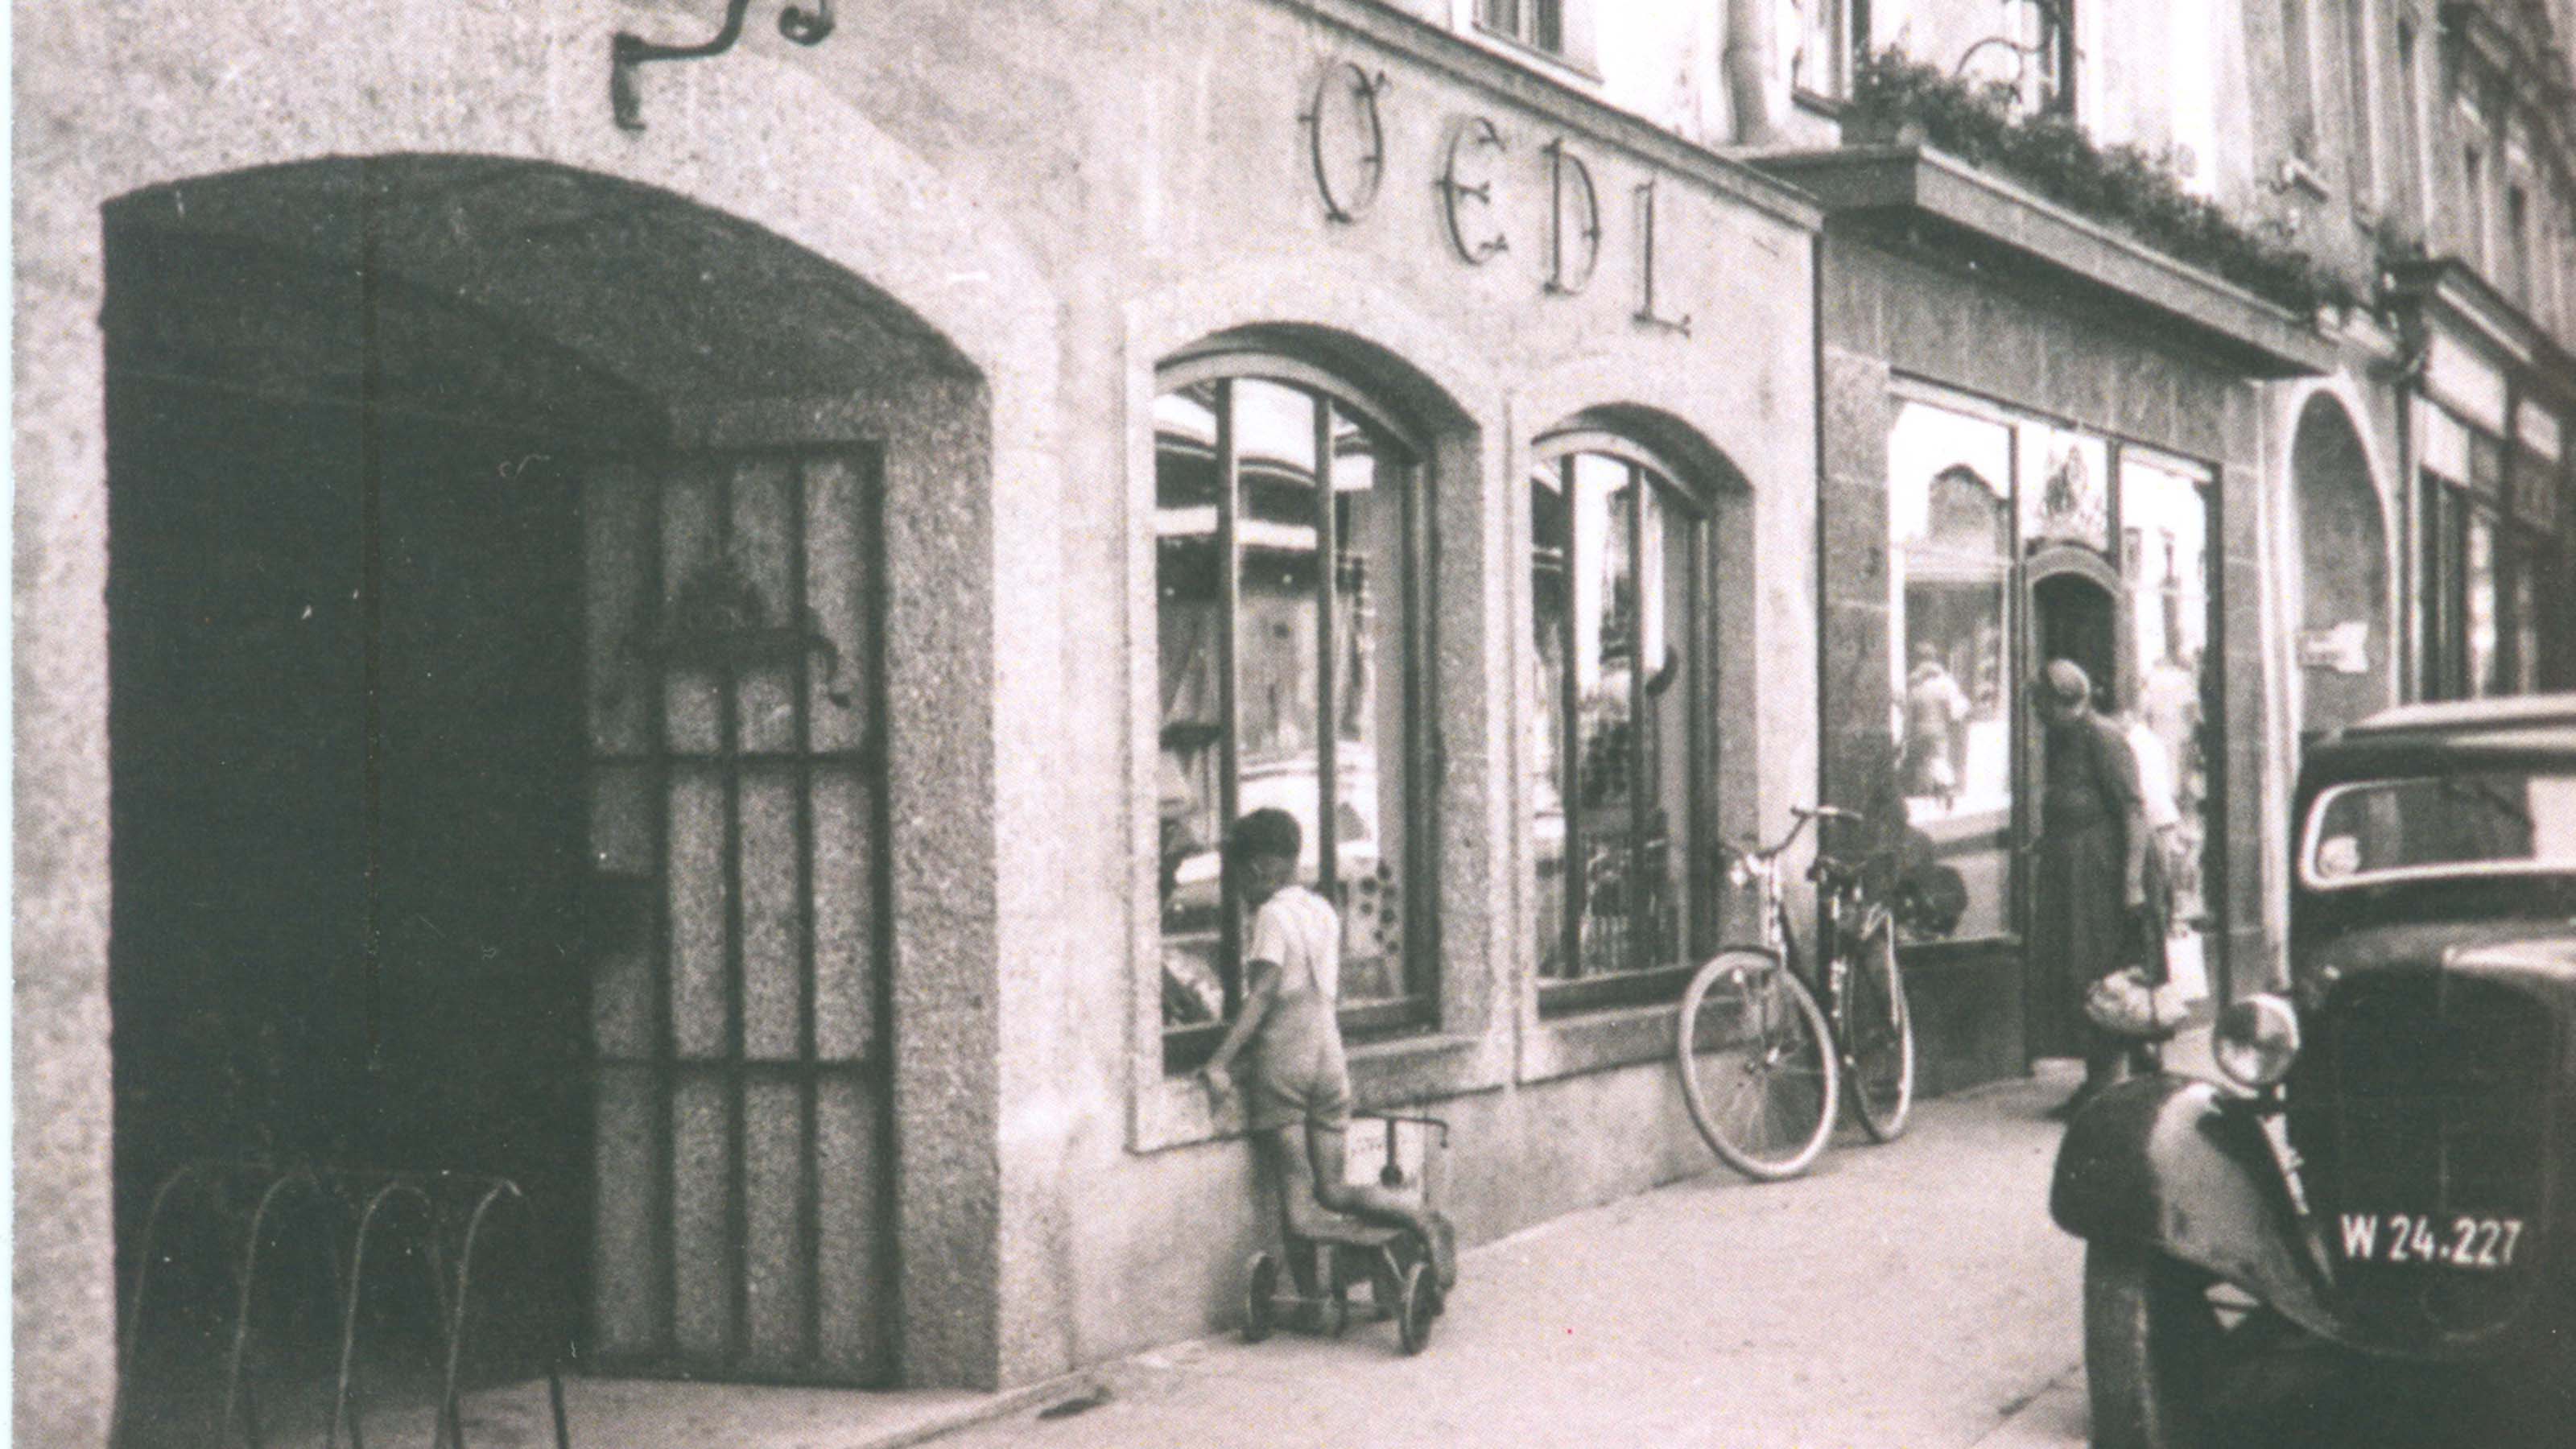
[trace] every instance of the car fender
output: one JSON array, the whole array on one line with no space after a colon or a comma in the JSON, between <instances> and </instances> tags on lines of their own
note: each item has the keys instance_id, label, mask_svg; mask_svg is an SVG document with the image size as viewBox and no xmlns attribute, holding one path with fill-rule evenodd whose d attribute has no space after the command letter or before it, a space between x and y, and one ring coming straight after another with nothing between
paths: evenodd
<instances>
[{"instance_id":1,"label":"car fender","mask_svg":"<svg viewBox=\"0 0 2576 1449\"><path fill-rule=\"evenodd\" d=\"M2331 1337L2341 1337L2281 1168L2255 1111L2227 1103L2213 1084L2160 1074L2108 1088L2073 1119L2060 1146L2051 1188L2050 1215L2063 1229L2083 1239L2137 1243L2201 1268L2248 1291L2300 1326Z\"/></svg>"}]
</instances>

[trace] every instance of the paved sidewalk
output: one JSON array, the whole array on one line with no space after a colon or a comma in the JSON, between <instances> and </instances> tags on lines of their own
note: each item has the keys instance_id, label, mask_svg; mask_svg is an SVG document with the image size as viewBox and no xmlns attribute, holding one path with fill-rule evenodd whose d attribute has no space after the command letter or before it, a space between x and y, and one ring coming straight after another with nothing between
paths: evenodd
<instances>
[{"instance_id":1,"label":"paved sidewalk","mask_svg":"<svg viewBox=\"0 0 2576 1449\"><path fill-rule=\"evenodd\" d=\"M1849 1127L1806 1179L1755 1185L1724 1169L1561 1219L1465 1253L1461 1285L1425 1354L1400 1357L1391 1323L1360 1324L1339 1342L1285 1334L1252 1346L1229 1334L1163 1349L1009 1395L847 1393L576 1380L569 1396L578 1449L887 1449L936 1437L944 1449L1283 1446L1709 1446L1726 1449L2081 1449L2086 1431L2080 1300L2081 1245L2049 1222L2044 1201L2060 1128L2043 1114L2073 1086L2073 1063L2048 1063L2040 1075L1922 1104L1904 1141L1875 1148ZM525 1388L476 1400L468 1433L478 1448L549 1444L541 1392ZM2168 1050L2173 1069L2207 1075L2205 1028Z\"/></svg>"},{"instance_id":2,"label":"paved sidewalk","mask_svg":"<svg viewBox=\"0 0 2576 1449\"><path fill-rule=\"evenodd\" d=\"M1848 1133L1808 1179L1756 1186L1724 1170L1562 1219L1466 1254L1460 1289L1425 1354L1399 1357L1391 1324L1357 1327L1341 1342L1285 1336L1254 1347L1223 1337L1148 1354L1097 1374L1096 1405L1050 1420L1024 1410L941 1442L957 1446L1305 1445L1724 1446L1864 1446L1868 1449L2073 1449L2084 1442L2079 1245L2048 1222L2044 1199L2059 1129L2041 1114L2072 1086L2071 1068L1922 1105L1914 1131L1894 1147L1868 1147Z\"/></svg>"}]
</instances>

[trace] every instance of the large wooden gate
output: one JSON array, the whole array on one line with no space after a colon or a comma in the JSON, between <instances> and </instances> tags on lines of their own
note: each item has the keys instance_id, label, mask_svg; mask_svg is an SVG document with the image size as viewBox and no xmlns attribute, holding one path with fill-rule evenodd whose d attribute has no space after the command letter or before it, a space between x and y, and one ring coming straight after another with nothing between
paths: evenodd
<instances>
[{"instance_id":1,"label":"large wooden gate","mask_svg":"<svg viewBox=\"0 0 2576 1449\"><path fill-rule=\"evenodd\" d=\"M583 470L588 679L596 1201L591 1356L629 1369L748 1380L880 1384L893 1372L886 870L878 453L869 445L681 454L596 461Z\"/></svg>"}]
</instances>

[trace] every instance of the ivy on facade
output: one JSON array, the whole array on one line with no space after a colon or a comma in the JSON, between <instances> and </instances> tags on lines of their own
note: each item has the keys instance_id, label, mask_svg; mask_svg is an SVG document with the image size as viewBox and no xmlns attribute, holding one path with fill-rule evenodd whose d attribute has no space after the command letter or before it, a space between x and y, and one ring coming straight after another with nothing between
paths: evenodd
<instances>
[{"instance_id":1,"label":"ivy on facade","mask_svg":"<svg viewBox=\"0 0 2576 1449\"><path fill-rule=\"evenodd\" d=\"M1850 139L1917 139L1970 164L2000 170L2044 197L2118 229L2155 248L2302 315L2361 305L2365 298L2351 283L2291 242L2278 222L2248 229L2212 202L2185 190L2169 157L2128 144L2100 146L2069 116L2022 113L2009 83L1963 79L1892 49L1862 59L1845 123Z\"/></svg>"}]
</instances>

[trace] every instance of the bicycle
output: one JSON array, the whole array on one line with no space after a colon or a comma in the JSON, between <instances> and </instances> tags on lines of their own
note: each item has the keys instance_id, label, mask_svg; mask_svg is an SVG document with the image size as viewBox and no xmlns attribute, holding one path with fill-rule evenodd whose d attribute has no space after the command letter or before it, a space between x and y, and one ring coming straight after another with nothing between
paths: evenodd
<instances>
[{"instance_id":1,"label":"bicycle","mask_svg":"<svg viewBox=\"0 0 2576 1449\"><path fill-rule=\"evenodd\" d=\"M1823 1149L1844 1100L1873 1141L1892 1142L1907 1128L1914 1089L1916 1042L1895 951L1893 918L1887 906L1868 895L1861 864L1819 852L1808 876L1818 883L1824 1002L1797 970L1798 936L1788 916L1780 859L1811 820L1866 821L1860 813L1826 806L1793 809L1797 823L1770 847L1730 851L1730 881L1760 889L1763 942L1722 949L1698 970L1684 995L1676 1032L1676 1059L1687 1105L1701 1134L1724 1161L1756 1180L1776 1180L1802 1173Z\"/></svg>"}]
</instances>

